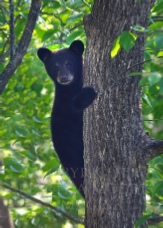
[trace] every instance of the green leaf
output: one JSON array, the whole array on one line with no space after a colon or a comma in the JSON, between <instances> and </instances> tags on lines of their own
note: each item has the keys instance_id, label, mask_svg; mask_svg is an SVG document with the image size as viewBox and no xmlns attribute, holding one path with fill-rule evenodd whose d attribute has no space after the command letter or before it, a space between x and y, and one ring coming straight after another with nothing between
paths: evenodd
<instances>
[{"instance_id":1,"label":"green leaf","mask_svg":"<svg viewBox=\"0 0 163 228\"><path fill-rule=\"evenodd\" d=\"M42 167L43 172L46 172L52 169L53 169L53 173L54 171L54 166L56 170L57 168L55 167L59 166L58 160L57 159L53 159L49 161L43 166L43 169Z\"/></svg>"},{"instance_id":2,"label":"green leaf","mask_svg":"<svg viewBox=\"0 0 163 228\"><path fill-rule=\"evenodd\" d=\"M67 19L67 24L69 22L73 23L77 20L80 19L79 22L82 18L82 13L76 13L78 14L74 14Z\"/></svg>"},{"instance_id":3,"label":"green leaf","mask_svg":"<svg viewBox=\"0 0 163 228\"><path fill-rule=\"evenodd\" d=\"M65 200L70 199L71 195L69 191L61 185L60 185L58 189L58 195L60 198Z\"/></svg>"},{"instance_id":4,"label":"green leaf","mask_svg":"<svg viewBox=\"0 0 163 228\"><path fill-rule=\"evenodd\" d=\"M26 138L29 134L29 132L26 128L25 126L20 126L16 125L15 127L15 131L16 135L17 135L22 138Z\"/></svg>"},{"instance_id":5,"label":"green leaf","mask_svg":"<svg viewBox=\"0 0 163 228\"><path fill-rule=\"evenodd\" d=\"M133 72L128 75L130 76L142 76L143 74L143 72Z\"/></svg>"},{"instance_id":6,"label":"green leaf","mask_svg":"<svg viewBox=\"0 0 163 228\"><path fill-rule=\"evenodd\" d=\"M65 4L65 0L60 0L63 6L67 6Z\"/></svg>"},{"instance_id":7,"label":"green leaf","mask_svg":"<svg viewBox=\"0 0 163 228\"><path fill-rule=\"evenodd\" d=\"M140 226L141 225L145 223L148 219L149 217L150 219L151 215L145 215L141 217L135 224L135 228L139 228Z\"/></svg>"},{"instance_id":8,"label":"green leaf","mask_svg":"<svg viewBox=\"0 0 163 228\"><path fill-rule=\"evenodd\" d=\"M35 217L35 218L32 219L31 222L33 225L38 226L40 222L40 219Z\"/></svg>"},{"instance_id":9,"label":"green leaf","mask_svg":"<svg viewBox=\"0 0 163 228\"><path fill-rule=\"evenodd\" d=\"M156 3L152 10L154 12L158 11L156 12L158 12L163 10L163 2L159 1L161 2L157 4Z\"/></svg>"},{"instance_id":10,"label":"green leaf","mask_svg":"<svg viewBox=\"0 0 163 228\"><path fill-rule=\"evenodd\" d=\"M137 35L133 33L126 31L124 31L120 36L120 45L124 48L126 52L130 52L129 51L135 44L136 38L137 40Z\"/></svg>"},{"instance_id":11,"label":"green leaf","mask_svg":"<svg viewBox=\"0 0 163 228\"><path fill-rule=\"evenodd\" d=\"M148 77L148 80L151 87L153 85L156 84L161 80L162 76L160 73L156 72L151 72Z\"/></svg>"},{"instance_id":12,"label":"green leaf","mask_svg":"<svg viewBox=\"0 0 163 228\"><path fill-rule=\"evenodd\" d=\"M53 11L55 8L55 10L61 7L61 4L60 3L55 1L54 3L53 1ZM50 0L47 0L47 4L49 1Z\"/></svg>"},{"instance_id":13,"label":"green leaf","mask_svg":"<svg viewBox=\"0 0 163 228\"><path fill-rule=\"evenodd\" d=\"M23 151L19 154L22 156L27 158L31 161L35 161L36 159L36 155L34 154L30 151Z\"/></svg>"},{"instance_id":14,"label":"green leaf","mask_svg":"<svg viewBox=\"0 0 163 228\"><path fill-rule=\"evenodd\" d=\"M134 25L130 28L133 28L131 29L139 32L148 32L148 29L147 29L142 26L138 25Z\"/></svg>"},{"instance_id":15,"label":"green leaf","mask_svg":"<svg viewBox=\"0 0 163 228\"><path fill-rule=\"evenodd\" d=\"M113 45L113 46L111 50L111 57L112 59L119 53L121 49L120 42L120 37L118 37L114 40Z\"/></svg>"},{"instance_id":16,"label":"green leaf","mask_svg":"<svg viewBox=\"0 0 163 228\"><path fill-rule=\"evenodd\" d=\"M7 130L8 129L4 129L0 130L0 137L6 134Z\"/></svg>"},{"instance_id":17,"label":"green leaf","mask_svg":"<svg viewBox=\"0 0 163 228\"><path fill-rule=\"evenodd\" d=\"M146 100L146 102L152 109L152 105L148 96L146 96L148 95L144 93L142 97L145 102Z\"/></svg>"},{"instance_id":18,"label":"green leaf","mask_svg":"<svg viewBox=\"0 0 163 228\"><path fill-rule=\"evenodd\" d=\"M8 157L8 158L5 159L5 164L6 168L10 168L13 172L18 173L22 172L24 170L24 166L19 162L16 160Z\"/></svg>"},{"instance_id":19,"label":"green leaf","mask_svg":"<svg viewBox=\"0 0 163 228\"><path fill-rule=\"evenodd\" d=\"M68 11L68 7L67 10L61 13L60 12L60 16L59 14L61 20L63 24L64 25L65 25L68 19L72 13L69 9Z\"/></svg>"},{"instance_id":20,"label":"green leaf","mask_svg":"<svg viewBox=\"0 0 163 228\"><path fill-rule=\"evenodd\" d=\"M42 40L41 41L43 42L50 38L54 36L54 33L58 30L50 29L52 30L45 31L44 35L42 36Z\"/></svg>"},{"instance_id":21,"label":"green leaf","mask_svg":"<svg viewBox=\"0 0 163 228\"><path fill-rule=\"evenodd\" d=\"M76 31L75 31L70 35L67 37L66 42L66 43L70 45L73 41L82 35L83 31L82 30L78 30Z\"/></svg>"},{"instance_id":22,"label":"green leaf","mask_svg":"<svg viewBox=\"0 0 163 228\"><path fill-rule=\"evenodd\" d=\"M141 87L149 84L148 77L142 77L139 82L138 86Z\"/></svg>"},{"instance_id":23,"label":"green leaf","mask_svg":"<svg viewBox=\"0 0 163 228\"><path fill-rule=\"evenodd\" d=\"M163 95L163 77L160 81L159 86L160 84L160 93L162 93Z\"/></svg>"},{"instance_id":24,"label":"green leaf","mask_svg":"<svg viewBox=\"0 0 163 228\"><path fill-rule=\"evenodd\" d=\"M158 49L162 49L163 45L163 38L162 34L158 34L154 41L154 46Z\"/></svg>"},{"instance_id":25,"label":"green leaf","mask_svg":"<svg viewBox=\"0 0 163 228\"><path fill-rule=\"evenodd\" d=\"M56 172L58 170L59 166L59 164L55 166L53 167L55 168L50 169L46 174L44 177L44 178L51 174Z\"/></svg>"},{"instance_id":26,"label":"green leaf","mask_svg":"<svg viewBox=\"0 0 163 228\"><path fill-rule=\"evenodd\" d=\"M151 30L154 31L158 29L163 27L163 23L159 21L155 21L157 22L152 23L149 27L150 32Z\"/></svg>"},{"instance_id":27,"label":"green leaf","mask_svg":"<svg viewBox=\"0 0 163 228\"><path fill-rule=\"evenodd\" d=\"M37 123L42 123L43 121L39 118L35 116L33 116L33 120Z\"/></svg>"}]
</instances>

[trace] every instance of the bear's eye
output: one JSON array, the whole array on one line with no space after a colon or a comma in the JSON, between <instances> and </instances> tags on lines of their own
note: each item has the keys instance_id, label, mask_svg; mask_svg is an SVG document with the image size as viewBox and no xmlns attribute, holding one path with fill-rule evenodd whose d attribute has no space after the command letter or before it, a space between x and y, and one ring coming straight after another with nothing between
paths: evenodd
<instances>
[{"instance_id":1,"label":"bear's eye","mask_svg":"<svg viewBox=\"0 0 163 228\"><path fill-rule=\"evenodd\" d=\"M66 65L67 68L70 69L72 68L72 64L69 62L67 62Z\"/></svg>"}]
</instances>

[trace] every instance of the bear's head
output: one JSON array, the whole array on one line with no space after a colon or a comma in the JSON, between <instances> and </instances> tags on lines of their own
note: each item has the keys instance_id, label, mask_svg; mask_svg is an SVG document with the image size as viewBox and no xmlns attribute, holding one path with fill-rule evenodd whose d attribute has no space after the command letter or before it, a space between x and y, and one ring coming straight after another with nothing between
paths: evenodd
<instances>
[{"instance_id":1,"label":"bear's head","mask_svg":"<svg viewBox=\"0 0 163 228\"><path fill-rule=\"evenodd\" d=\"M39 48L37 52L38 56L43 63L44 63L46 70L48 74L56 84L65 85L69 85L76 82L77 83L82 80L82 64L83 66L82 59L82 55L84 50L84 46L82 42L80 40L76 40L71 44L69 48L67 48L54 52L46 48Z\"/></svg>"}]
</instances>

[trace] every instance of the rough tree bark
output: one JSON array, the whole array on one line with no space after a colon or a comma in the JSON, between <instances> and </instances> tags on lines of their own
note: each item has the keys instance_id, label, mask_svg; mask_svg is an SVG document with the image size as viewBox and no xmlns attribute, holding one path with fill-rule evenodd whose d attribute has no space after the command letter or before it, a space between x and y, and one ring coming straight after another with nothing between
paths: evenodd
<instances>
[{"instance_id":1,"label":"rough tree bark","mask_svg":"<svg viewBox=\"0 0 163 228\"><path fill-rule=\"evenodd\" d=\"M8 207L4 204L4 202L2 198L0 198L0 228L14 228L14 225L9 213Z\"/></svg>"},{"instance_id":2,"label":"rough tree bark","mask_svg":"<svg viewBox=\"0 0 163 228\"><path fill-rule=\"evenodd\" d=\"M149 11L153 1L149 0L140 1L136 0L95 0L92 13L84 18L84 22L87 39L87 47L85 61L85 80L87 85L92 85L98 93L98 97L92 106L85 112L84 129L85 157L85 185L86 207L86 219L85 223L87 228L132 228L136 220L140 218L145 208L145 182L147 170L147 162L154 157L163 153L163 142L153 140L145 133L142 125L141 112L141 91L138 87L139 77L129 77L130 72L140 72L142 69L142 65L138 63L143 61L144 53L145 33L138 33L138 38L135 46L127 53L123 50L112 60L110 56L110 53L114 39L124 31L129 31L131 26L138 24L147 28Z\"/></svg>"}]
</instances>

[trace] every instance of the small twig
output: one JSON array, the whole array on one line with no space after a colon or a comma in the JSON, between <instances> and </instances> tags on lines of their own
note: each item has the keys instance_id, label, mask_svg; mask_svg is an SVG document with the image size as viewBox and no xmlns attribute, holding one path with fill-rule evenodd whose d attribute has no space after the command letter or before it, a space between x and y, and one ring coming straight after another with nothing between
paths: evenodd
<instances>
[{"instance_id":1,"label":"small twig","mask_svg":"<svg viewBox=\"0 0 163 228\"><path fill-rule=\"evenodd\" d=\"M134 67L138 65L140 65L153 60L154 59L150 58L149 59L139 62L133 65L128 68L127 67L127 71ZM163 58L163 56L159 56L156 58Z\"/></svg>"},{"instance_id":2,"label":"small twig","mask_svg":"<svg viewBox=\"0 0 163 228\"><path fill-rule=\"evenodd\" d=\"M43 12L40 13L43 15L45 15L52 16L60 21L61 25L63 23L60 17L53 13Z\"/></svg>"},{"instance_id":3,"label":"small twig","mask_svg":"<svg viewBox=\"0 0 163 228\"><path fill-rule=\"evenodd\" d=\"M156 22L157 21L163 21L163 16L152 16L152 20Z\"/></svg>"},{"instance_id":4,"label":"small twig","mask_svg":"<svg viewBox=\"0 0 163 228\"><path fill-rule=\"evenodd\" d=\"M143 64L152 60L150 57L150 59L144 60L133 65L126 69L129 70L134 67L138 65L139 65Z\"/></svg>"},{"instance_id":5,"label":"small twig","mask_svg":"<svg viewBox=\"0 0 163 228\"><path fill-rule=\"evenodd\" d=\"M155 51L153 50L158 51L163 51L163 48L154 48L146 47L145 50L148 50Z\"/></svg>"},{"instance_id":6,"label":"small twig","mask_svg":"<svg viewBox=\"0 0 163 228\"><path fill-rule=\"evenodd\" d=\"M82 26L83 24L83 22L81 22L69 30L71 32L77 28Z\"/></svg>"},{"instance_id":7,"label":"small twig","mask_svg":"<svg viewBox=\"0 0 163 228\"><path fill-rule=\"evenodd\" d=\"M8 189L13 192L15 192L22 196L31 200L41 205L51 209L54 213L56 212L61 214L72 221L79 224L84 224L83 219L73 217L73 216L66 212L56 207L51 205L52 204L46 203L28 194L21 191L10 186L6 184L2 184L2 186L3 188Z\"/></svg>"},{"instance_id":8,"label":"small twig","mask_svg":"<svg viewBox=\"0 0 163 228\"><path fill-rule=\"evenodd\" d=\"M148 120L142 120L145 121L154 121L163 120L162 118L158 119Z\"/></svg>"},{"instance_id":9,"label":"small twig","mask_svg":"<svg viewBox=\"0 0 163 228\"><path fill-rule=\"evenodd\" d=\"M86 2L87 1L83 0L84 5L85 3L90 9L91 7L91 5Z\"/></svg>"}]
</instances>

